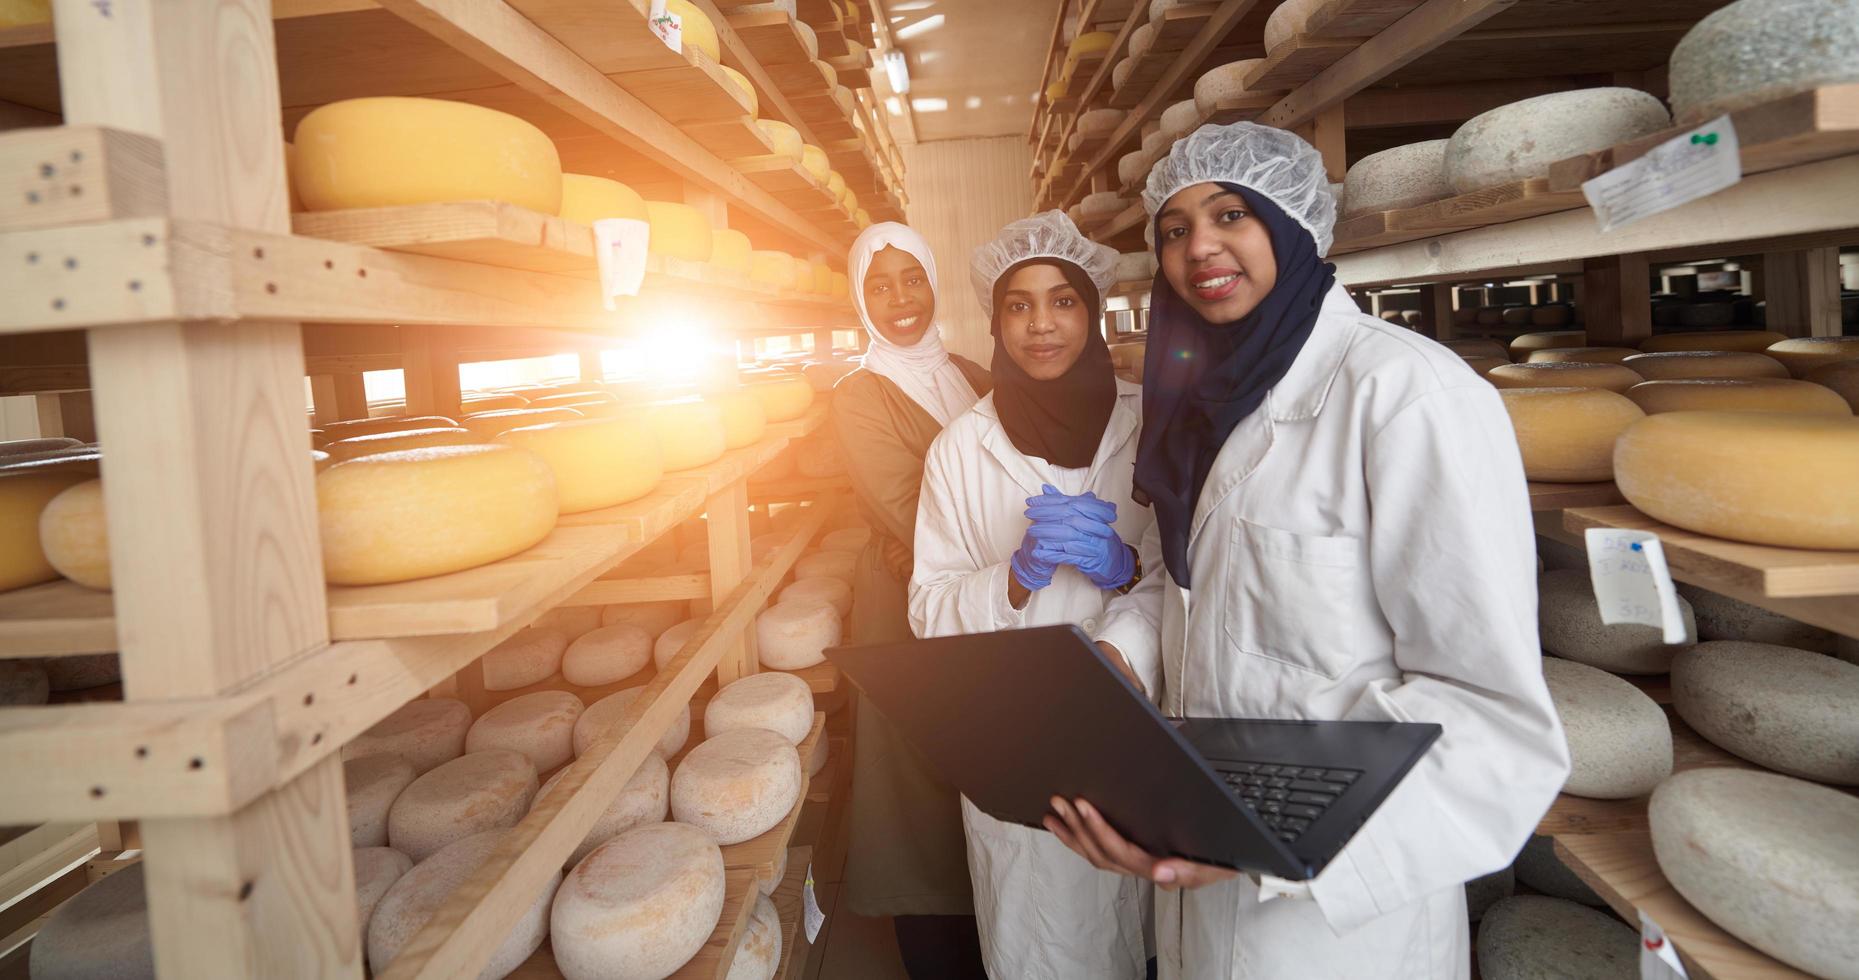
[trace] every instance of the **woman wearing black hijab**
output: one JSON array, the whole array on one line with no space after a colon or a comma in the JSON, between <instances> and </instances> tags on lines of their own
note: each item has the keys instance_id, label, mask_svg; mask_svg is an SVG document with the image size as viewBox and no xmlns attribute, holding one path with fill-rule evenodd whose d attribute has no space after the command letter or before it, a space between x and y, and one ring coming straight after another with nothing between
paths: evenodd
<instances>
[{"instance_id":1,"label":"woman wearing black hijab","mask_svg":"<svg viewBox=\"0 0 1859 980\"><path fill-rule=\"evenodd\" d=\"M1008 225L994 241L977 249L971 267L976 291L992 317L994 391L948 425L928 451L916 525L915 566L908 593L912 628L923 637L1069 623L1096 631L1107 601L1137 577L1134 543L1150 524L1149 510L1131 501L1131 477L1139 425L1139 388L1117 381L1101 329L1102 293L1114 279L1116 252L1086 240L1061 212L1051 211ZM1147 882L1096 869L1044 832L996 821L963 799L963 813L983 957L991 977L1063 980L1135 980L1145 975L1143 919L1150 892Z\"/></svg>"}]
</instances>

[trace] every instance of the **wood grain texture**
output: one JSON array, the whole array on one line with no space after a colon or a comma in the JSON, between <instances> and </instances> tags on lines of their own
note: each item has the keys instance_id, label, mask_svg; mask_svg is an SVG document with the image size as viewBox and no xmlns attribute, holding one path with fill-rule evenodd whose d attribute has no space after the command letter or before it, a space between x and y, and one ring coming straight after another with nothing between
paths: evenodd
<instances>
[{"instance_id":1,"label":"wood grain texture","mask_svg":"<svg viewBox=\"0 0 1859 980\"><path fill-rule=\"evenodd\" d=\"M1575 507L1595 507L1624 503L1624 498L1612 482L1588 484L1564 484L1537 482L1528 483L1528 490L1532 511L1552 511Z\"/></svg>"},{"instance_id":2,"label":"wood grain texture","mask_svg":"<svg viewBox=\"0 0 1859 980\"><path fill-rule=\"evenodd\" d=\"M1681 569L1744 589L1755 589L1770 598L1859 597L1859 552L1806 550L1750 544L1702 535L1659 522L1626 504L1617 507L1577 509L1564 516L1569 530L1578 533L1592 527L1645 530L1657 533L1669 564L1675 572Z\"/></svg>"},{"instance_id":3,"label":"wood grain texture","mask_svg":"<svg viewBox=\"0 0 1859 980\"><path fill-rule=\"evenodd\" d=\"M18 130L0 135L0 231L159 215L167 210L167 190L161 144L146 134L81 125Z\"/></svg>"}]
</instances>

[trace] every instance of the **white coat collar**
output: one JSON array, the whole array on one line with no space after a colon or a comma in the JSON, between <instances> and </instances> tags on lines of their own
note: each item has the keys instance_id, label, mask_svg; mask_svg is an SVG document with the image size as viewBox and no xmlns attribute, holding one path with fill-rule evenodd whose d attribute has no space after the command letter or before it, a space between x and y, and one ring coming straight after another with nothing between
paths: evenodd
<instances>
[{"instance_id":1,"label":"white coat collar","mask_svg":"<svg viewBox=\"0 0 1859 980\"><path fill-rule=\"evenodd\" d=\"M1267 395L1270 416L1274 421L1285 422L1314 418L1319 414L1356 333L1354 317L1360 314L1360 309L1342 285L1335 285L1324 298L1320 314L1305 345L1286 373Z\"/></svg>"},{"instance_id":2,"label":"white coat collar","mask_svg":"<svg viewBox=\"0 0 1859 980\"><path fill-rule=\"evenodd\" d=\"M979 400L971 411L988 420L982 440L983 446L1018 484L1030 494L1038 494L1042 484L1052 482L1045 472L1051 468L1051 463L1024 455L1012 443L1000 422L992 392ZM1118 379L1117 384L1118 397L1087 474L1087 485L1095 485L1100 471L1106 462L1115 457L1140 430L1140 387Z\"/></svg>"}]
</instances>

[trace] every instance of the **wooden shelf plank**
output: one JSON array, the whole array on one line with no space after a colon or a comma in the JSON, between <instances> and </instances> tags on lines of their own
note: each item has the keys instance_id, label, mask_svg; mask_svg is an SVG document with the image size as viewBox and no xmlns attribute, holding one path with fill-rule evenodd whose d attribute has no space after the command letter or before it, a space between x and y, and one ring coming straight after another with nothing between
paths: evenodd
<instances>
[{"instance_id":1,"label":"wooden shelf plank","mask_svg":"<svg viewBox=\"0 0 1859 980\"><path fill-rule=\"evenodd\" d=\"M1564 519L1568 529L1578 534L1589 528L1618 528L1650 531L1658 535L1669 566L1756 591L1770 598L1859 597L1859 552L1794 549L1751 544L1706 536L1667 525L1648 517L1630 505L1569 510Z\"/></svg>"},{"instance_id":2,"label":"wooden shelf plank","mask_svg":"<svg viewBox=\"0 0 1859 980\"><path fill-rule=\"evenodd\" d=\"M803 809L808 801L810 778L805 773L805 763L824 734L825 715L816 711L813 726L809 734L797 748L803 769L801 792L790 812L766 832L750 840L722 847L725 868L732 870L744 870L750 872L758 883L773 882L780 856L788 850Z\"/></svg>"},{"instance_id":3,"label":"wooden shelf plank","mask_svg":"<svg viewBox=\"0 0 1859 980\"><path fill-rule=\"evenodd\" d=\"M1154 113L1144 113L1151 118L1167 107L1152 97L1158 88L1165 89L1173 86L1160 84L1165 76L1178 76L1177 63L1186 60L1180 56L1213 20L1222 5L1214 3L1194 3L1167 8L1151 46L1132 66L1123 86L1114 91L1109 101L1111 107L1128 109L1151 101L1156 102ZM1168 92L1162 91L1161 97L1166 98Z\"/></svg>"},{"instance_id":4,"label":"wooden shelf plank","mask_svg":"<svg viewBox=\"0 0 1859 980\"><path fill-rule=\"evenodd\" d=\"M801 930L807 876L813 857L813 847L795 847L789 853L787 873L770 897L780 919L782 942L780 962L775 973L775 980L801 976L796 970L806 963L812 948L811 944L802 945L805 933Z\"/></svg>"},{"instance_id":5,"label":"wooden shelf plank","mask_svg":"<svg viewBox=\"0 0 1859 980\"><path fill-rule=\"evenodd\" d=\"M786 65L810 63L814 58L796 28L794 19L783 11L772 11L731 14L726 18L729 24L743 40L760 64L766 68Z\"/></svg>"},{"instance_id":6,"label":"wooden shelf plank","mask_svg":"<svg viewBox=\"0 0 1859 980\"><path fill-rule=\"evenodd\" d=\"M1625 499L1612 482L1585 484L1569 484L1537 482L1533 481L1528 484L1528 491L1533 511L1546 511L1561 510L1573 507L1600 507L1623 503Z\"/></svg>"},{"instance_id":7,"label":"wooden shelf plank","mask_svg":"<svg viewBox=\"0 0 1859 980\"><path fill-rule=\"evenodd\" d=\"M1535 178L1459 195L1413 208L1364 214L1338 223L1332 255L1430 237L1436 235L1586 207L1585 197L1578 191L1553 191L1547 178Z\"/></svg>"},{"instance_id":8,"label":"wooden shelf plank","mask_svg":"<svg viewBox=\"0 0 1859 980\"><path fill-rule=\"evenodd\" d=\"M786 671L806 681L814 695L831 694L839 690L841 676L836 667L829 663L822 663L809 667Z\"/></svg>"}]
</instances>

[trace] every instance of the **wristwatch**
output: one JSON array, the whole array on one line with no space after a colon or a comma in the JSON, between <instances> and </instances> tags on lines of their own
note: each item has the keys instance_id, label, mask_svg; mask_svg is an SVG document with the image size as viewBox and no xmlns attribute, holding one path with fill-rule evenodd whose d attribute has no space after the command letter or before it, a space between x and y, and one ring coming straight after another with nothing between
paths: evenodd
<instances>
[{"instance_id":1,"label":"wristwatch","mask_svg":"<svg viewBox=\"0 0 1859 980\"><path fill-rule=\"evenodd\" d=\"M1128 594L1141 580L1143 576L1143 567L1140 552L1134 547L1126 543L1125 547L1130 551L1133 563L1133 573L1129 580L1115 590L1118 595Z\"/></svg>"}]
</instances>

